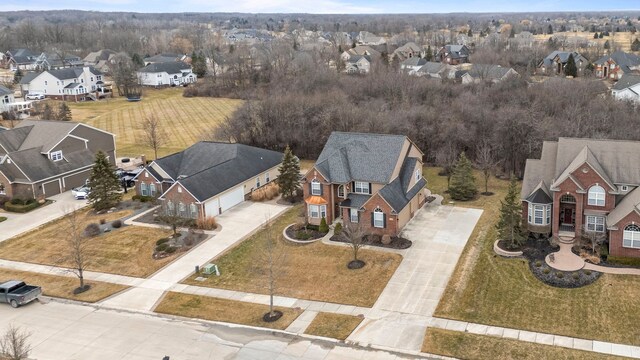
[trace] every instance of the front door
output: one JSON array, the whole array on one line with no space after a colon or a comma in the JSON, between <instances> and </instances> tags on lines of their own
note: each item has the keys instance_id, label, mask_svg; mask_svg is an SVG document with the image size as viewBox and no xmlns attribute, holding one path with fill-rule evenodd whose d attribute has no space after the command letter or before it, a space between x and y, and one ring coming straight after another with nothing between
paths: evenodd
<instances>
[{"instance_id":1,"label":"front door","mask_svg":"<svg viewBox=\"0 0 640 360\"><path fill-rule=\"evenodd\" d=\"M568 208L565 208L564 211L564 215L563 224L572 224L572 214L573 210Z\"/></svg>"}]
</instances>

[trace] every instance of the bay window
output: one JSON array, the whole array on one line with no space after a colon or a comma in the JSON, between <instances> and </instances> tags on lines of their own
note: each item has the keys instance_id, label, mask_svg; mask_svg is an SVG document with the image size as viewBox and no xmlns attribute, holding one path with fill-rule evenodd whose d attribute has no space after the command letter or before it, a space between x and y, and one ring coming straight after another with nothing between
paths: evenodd
<instances>
[{"instance_id":1,"label":"bay window","mask_svg":"<svg viewBox=\"0 0 640 360\"><path fill-rule=\"evenodd\" d=\"M542 204L535 204L529 203L528 208L528 220L529 224L540 225L549 225L551 222L552 206L549 204L544 205Z\"/></svg>"},{"instance_id":2,"label":"bay window","mask_svg":"<svg viewBox=\"0 0 640 360\"><path fill-rule=\"evenodd\" d=\"M309 212L308 216L311 218L326 218L326 205L309 205L309 207L308 212Z\"/></svg>"}]
</instances>

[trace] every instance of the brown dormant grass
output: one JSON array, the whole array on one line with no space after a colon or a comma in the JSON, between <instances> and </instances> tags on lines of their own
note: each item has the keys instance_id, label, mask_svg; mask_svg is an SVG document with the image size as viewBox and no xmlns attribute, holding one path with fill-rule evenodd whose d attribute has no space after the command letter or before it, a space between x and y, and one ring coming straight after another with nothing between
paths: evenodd
<instances>
[{"instance_id":1,"label":"brown dormant grass","mask_svg":"<svg viewBox=\"0 0 640 360\"><path fill-rule=\"evenodd\" d=\"M73 290L79 286L79 280L75 277L60 276L30 272L11 270L0 268L0 282L6 281L11 279L24 281L30 285L37 285L42 287L44 295L54 297L86 302L96 302L123 290L127 289L128 287L121 285L89 280L85 280L85 284L91 285L91 289L83 293L76 295L73 294Z\"/></svg>"},{"instance_id":2,"label":"brown dormant grass","mask_svg":"<svg viewBox=\"0 0 640 360\"><path fill-rule=\"evenodd\" d=\"M279 266L277 295L287 296L297 298L369 307L373 305L402 260L401 255L366 249L359 250L359 259L366 261L366 266L357 270L349 270L346 265L352 258L352 251L348 247L333 245L326 245L320 242L304 245L294 245L281 239L277 241L276 253L285 253L283 265ZM263 229L214 261L219 267L221 275L210 277L204 282L196 281L194 275L185 281L189 284L256 293L267 294L266 267L258 265L264 258L266 233ZM301 205L297 205L273 221L272 235L279 236L285 227L297 221L301 210Z\"/></svg>"},{"instance_id":3,"label":"brown dormant grass","mask_svg":"<svg viewBox=\"0 0 640 360\"><path fill-rule=\"evenodd\" d=\"M159 313L216 321L262 327L283 330L287 328L303 311L298 308L294 309L292 308L276 307L276 309L283 312L283 316L275 322L264 322L261 317L269 311L269 307L264 305L217 298L172 292L168 292L154 311Z\"/></svg>"},{"instance_id":4,"label":"brown dormant grass","mask_svg":"<svg viewBox=\"0 0 640 360\"><path fill-rule=\"evenodd\" d=\"M152 259L153 248L158 239L168 236L171 232L167 230L133 226L126 226L108 233L102 234L92 239L93 244L90 251L90 262L86 269L101 272L141 277L146 277L170 262L172 258L157 260ZM67 218L62 218L44 225L30 232L0 243L0 258L17 261L65 267L70 267L72 263L59 261L68 253L66 240L68 223ZM78 212L78 219L81 224L80 229L84 229L89 223L97 223L103 218L108 222L131 214L130 210L119 211L109 214L98 215L92 214L91 210L85 209Z\"/></svg>"},{"instance_id":5,"label":"brown dormant grass","mask_svg":"<svg viewBox=\"0 0 640 360\"><path fill-rule=\"evenodd\" d=\"M152 149L144 145L142 140L144 132L140 126L146 117L155 116L160 122L161 130L167 143L159 148L159 157L180 151L198 141L209 137L217 125L227 117L232 115L235 110L242 104L241 100L218 98L197 97L187 98L182 96L183 88L170 88L166 89L145 89L142 102L127 102L125 98L121 97L95 102L69 103L74 121L79 121L116 134L116 140L117 152L119 156L138 156L145 153L150 160L153 156Z\"/></svg>"},{"instance_id":6,"label":"brown dormant grass","mask_svg":"<svg viewBox=\"0 0 640 360\"><path fill-rule=\"evenodd\" d=\"M357 316L320 312L317 315L305 331L305 334L334 338L341 340L345 340L362 321L364 317Z\"/></svg>"}]
</instances>

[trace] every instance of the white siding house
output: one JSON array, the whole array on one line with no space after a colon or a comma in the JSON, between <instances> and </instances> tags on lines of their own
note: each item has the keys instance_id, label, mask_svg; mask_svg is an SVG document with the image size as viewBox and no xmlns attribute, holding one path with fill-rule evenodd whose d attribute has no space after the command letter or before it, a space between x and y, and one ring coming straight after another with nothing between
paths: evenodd
<instances>
[{"instance_id":1,"label":"white siding house","mask_svg":"<svg viewBox=\"0 0 640 360\"><path fill-rule=\"evenodd\" d=\"M640 104L640 75L633 75L625 74L614 86L611 91L612 91L612 96L617 100L626 101L633 101Z\"/></svg>"},{"instance_id":2,"label":"white siding house","mask_svg":"<svg viewBox=\"0 0 640 360\"><path fill-rule=\"evenodd\" d=\"M138 70L137 75L140 85L149 86L178 86L197 82L197 75L193 73L190 65L180 61L173 61L175 62L153 63L148 65Z\"/></svg>"},{"instance_id":3,"label":"white siding house","mask_svg":"<svg viewBox=\"0 0 640 360\"><path fill-rule=\"evenodd\" d=\"M41 94L51 98L65 100L81 101L88 97L95 98L95 94L104 93L103 83L103 74L92 67L83 67L69 68L45 71L38 73L27 73L20 82L20 84L23 95L31 93Z\"/></svg>"}]
</instances>

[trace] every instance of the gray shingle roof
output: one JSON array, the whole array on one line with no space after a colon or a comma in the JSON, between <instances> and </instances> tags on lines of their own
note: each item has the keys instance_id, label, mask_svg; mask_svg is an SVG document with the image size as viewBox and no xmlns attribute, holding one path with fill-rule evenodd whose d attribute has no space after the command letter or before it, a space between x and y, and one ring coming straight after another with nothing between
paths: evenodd
<instances>
[{"instance_id":1,"label":"gray shingle roof","mask_svg":"<svg viewBox=\"0 0 640 360\"><path fill-rule=\"evenodd\" d=\"M436 74L440 72L446 68L446 65L442 63L438 62L426 62L418 71L417 69L418 72L428 74Z\"/></svg>"},{"instance_id":2,"label":"gray shingle roof","mask_svg":"<svg viewBox=\"0 0 640 360\"><path fill-rule=\"evenodd\" d=\"M570 55L573 55L575 63L581 61L588 64L588 59L587 59L579 53L577 52L562 51L556 50L544 58L542 62L544 66L548 67L552 65L554 60L556 56L559 58L560 62L564 64L568 61Z\"/></svg>"},{"instance_id":3,"label":"gray shingle roof","mask_svg":"<svg viewBox=\"0 0 640 360\"><path fill-rule=\"evenodd\" d=\"M389 183L391 177L398 159L405 154L401 154L406 137L398 135L358 133L333 132L329 137L316 163L316 168L332 183L347 183L353 181L364 181L376 183Z\"/></svg>"},{"instance_id":4,"label":"gray shingle roof","mask_svg":"<svg viewBox=\"0 0 640 360\"><path fill-rule=\"evenodd\" d=\"M2 85L0 85L0 96L9 95L9 94L13 94L13 91L9 89Z\"/></svg>"},{"instance_id":5,"label":"gray shingle roof","mask_svg":"<svg viewBox=\"0 0 640 360\"><path fill-rule=\"evenodd\" d=\"M474 78L480 78L500 80L512 70L512 68L506 67L501 67L500 65L490 64L473 64L472 68L468 73Z\"/></svg>"},{"instance_id":6,"label":"gray shingle roof","mask_svg":"<svg viewBox=\"0 0 640 360\"><path fill-rule=\"evenodd\" d=\"M630 67L636 66L640 65L640 56L636 55L632 53L628 53L621 51L614 51L611 55L607 55L602 57L595 62L595 64L604 65L611 58L616 64L620 66L625 73L631 71Z\"/></svg>"},{"instance_id":7,"label":"gray shingle roof","mask_svg":"<svg viewBox=\"0 0 640 360\"><path fill-rule=\"evenodd\" d=\"M78 124L73 122L59 121L35 120L23 120L17 125L15 129L30 128L29 132L18 148L15 150L21 150L35 148L43 152L47 152L49 150L70 133Z\"/></svg>"},{"instance_id":8,"label":"gray shingle roof","mask_svg":"<svg viewBox=\"0 0 640 360\"><path fill-rule=\"evenodd\" d=\"M413 170L415 169L418 159L410 157L407 157L403 164L398 177L393 181L382 188L379 193L398 214L420 190L426 186L426 180L422 178L410 189L409 187L414 175Z\"/></svg>"},{"instance_id":9,"label":"gray shingle roof","mask_svg":"<svg viewBox=\"0 0 640 360\"><path fill-rule=\"evenodd\" d=\"M427 62L426 60L418 57L412 57L403 61L401 64L405 66L421 66L426 64Z\"/></svg>"},{"instance_id":10,"label":"gray shingle roof","mask_svg":"<svg viewBox=\"0 0 640 360\"><path fill-rule=\"evenodd\" d=\"M52 70L47 71L52 75L60 80L64 80L75 79L79 77L83 72L83 67L73 67L71 68L67 68ZM102 75L102 73L94 68L93 67L89 67L90 72L95 75Z\"/></svg>"},{"instance_id":11,"label":"gray shingle roof","mask_svg":"<svg viewBox=\"0 0 640 360\"><path fill-rule=\"evenodd\" d=\"M191 66L183 62L179 61L172 61L174 62L169 62L153 63L146 66L138 70L138 72L148 73L152 73L165 72L169 74L175 74L179 73L183 70L190 70Z\"/></svg>"},{"instance_id":12,"label":"gray shingle roof","mask_svg":"<svg viewBox=\"0 0 640 360\"><path fill-rule=\"evenodd\" d=\"M341 202L339 206L360 209L371 197L371 195L358 194L354 193L350 193L349 195L348 193L347 199Z\"/></svg>"},{"instance_id":13,"label":"gray shingle roof","mask_svg":"<svg viewBox=\"0 0 640 360\"><path fill-rule=\"evenodd\" d=\"M362 59L364 58L365 59L369 62L371 62L371 57L368 55L351 55L347 62L352 63L356 63Z\"/></svg>"},{"instance_id":14,"label":"gray shingle roof","mask_svg":"<svg viewBox=\"0 0 640 360\"><path fill-rule=\"evenodd\" d=\"M35 182L59 175L79 168L91 166L94 162L94 157L91 151L87 149L63 154L64 160L54 162L49 159L36 148L32 148L10 153L9 156L21 169L31 182ZM10 171L11 167L3 163L0 167L0 171L9 177L15 177L9 181L20 180L25 180L16 177L21 176L17 173Z\"/></svg>"},{"instance_id":15,"label":"gray shingle roof","mask_svg":"<svg viewBox=\"0 0 640 360\"><path fill-rule=\"evenodd\" d=\"M640 75L624 74L616 83L613 87L614 90L623 90L630 87L640 83Z\"/></svg>"},{"instance_id":16,"label":"gray shingle roof","mask_svg":"<svg viewBox=\"0 0 640 360\"><path fill-rule=\"evenodd\" d=\"M25 72L19 83L22 84L28 84L34 79L42 73L39 72Z\"/></svg>"},{"instance_id":17,"label":"gray shingle roof","mask_svg":"<svg viewBox=\"0 0 640 360\"><path fill-rule=\"evenodd\" d=\"M638 187L624 197L608 215L606 220L607 226L611 227L616 225L625 217L632 211L636 211L640 213L640 187Z\"/></svg>"},{"instance_id":18,"label":"gray shingle roof","mask_svg":"<svg viewBox=\"0 0 640 360\"><path fill-rule=\"evenodd\" d=\"M147 62L152 63L175 62L183 56L179 54L167 53L163 53L165 54L159 54L149 57L144 58L144 62L147 63Z\"/></svg>"},{"instance_id":19,"label":"gray shingle roof","mask_svg":"<svg viewBox=\"0 0 640 360\"><path fill-rule=\"evenodd\" d=\"M154 161L156 164L185 187L188 191L196 197L198 201L204 201L277 165L282 162L283 154L275 151L233 143L205 142L198 142L185 150Z\"/></svg>"}]
</instances>

